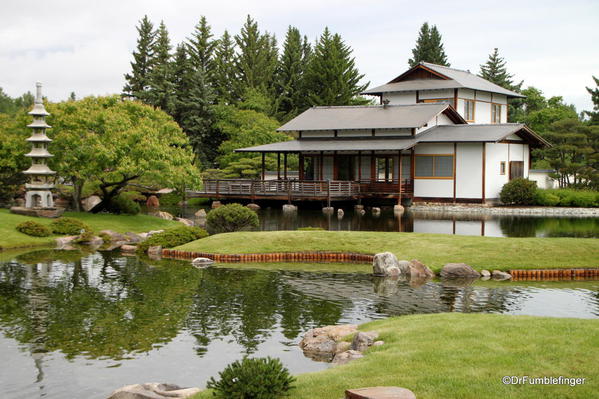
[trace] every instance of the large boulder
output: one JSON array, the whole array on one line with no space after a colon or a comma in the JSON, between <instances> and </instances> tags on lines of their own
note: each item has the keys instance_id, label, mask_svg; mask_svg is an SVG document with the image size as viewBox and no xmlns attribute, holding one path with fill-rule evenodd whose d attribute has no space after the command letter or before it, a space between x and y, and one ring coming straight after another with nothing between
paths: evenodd
<instances>
[{"instance_id":1,"label":"large boulder","mask_svg":"<svg viewBox=\"0 0 599 399\"><path fill-rule=\"evenodd\" d=\"M194 215L196 218L203 219L207 218L207 214L205 209L199 209Z\"/></svg>"},{"instance_id":2,"label":"large boulder","mask_svg":"<svg viewBox=\"0 0 599 399\"><path fill-rule=\"evenodd\" d=\"M374 387L351 389L345 390L345 399L416 399L415 394L411 390L399 387L387 386L389 387L381 386Z\"/></svg>"},{"instance_id":3,"label":"large boulder","mask_svg":"<svg viewBox=\"0 0 599 399\"><path fill-rule=\"evenodd\" d=\"M337 326L327 326L319 328L315 328L307 331L299 345L302 350L306 352L329 353L335 353L337 349L337 341L346 336L355 333L357 330L357 325L341 325Z\"/></svg>"},{"instance_id":4,"label":"large boulder","mask_svg":"<svg viewBox=\"0 0 599 399\"><path fill-rule=\"evenodd\" d=\"M500 281L504 280L508 280L512 278L512 277L509 273L497 270L493 270L492 274L492 278L495 280L500 280Z\"/></svg>"},{"instance_id":5,"label":"large boulder","mask_svg":"<svg viewBox=\"0 0 599 399\"><path fill-rule=\"evenodd\" d=\"M360 351L354 350L346 350L348 351L338 353L333 357L332 363L335 365L340 365L345 364L352 360L364 357L364 356Z\"/></svg>"},{"instance_id":6,"label":"large boulder","mask_svg":"<svg viewBox=\"0 0 599 399\"><path fill-rule=\"evenodd\" d=\"M429 279L434 277L434 273L426 265L415 259L409 262L410 278L419 280L424 279Z\"/></svg>"},{"instance_id":7,"label":"large boulder","mask_svg":"<svg viewBox=\"0 0 599 399\"><path fill-rule=\"evenodd\" d=\"M97 195L93 195L86 198L81 201L81 205L84 211L88 212L101 202L101 198Z\"/></svg>"},{"instance_id":8,"label":"large boulder","mask_svg":"<svg viewBox=\"0 0 599 399\"><path fill-rule=\"evenodd\" d=\"M193 227L195 225L193 221L189 219L176 217L175 216L174 220L179 222L189 227Z\"/></svg>"},{"instance_id":9,"label":"large boulder","mask_svg":"<svg viewBox=\"0 0 599 399\"><path fill-rule=\"evenodd\" d=\"M137 384L125 386L112 392L108 399L144 399L187 398L195 395L201 391L201 389L196 387L190 388L182 388L174 384L154 383L146 383L144 384Z\"/></svg>"},{"instance_id":10,"label":"large boulder","mask_svg":"<svg viewBox=\"0 0 599 399\"><path fill-rule=\"evenodd\" d=\"M173 220L174 218L175 217L171 214L167 212L163 211L156 211L158 212L147 213L152 216L153 216L166 220Z\"/></svg>"},{"instance_id":11,"label":"large boulder","mask_svg":"<svg viewBox=\"0 0 599 399\"><path fill-rule=\"evenodd\" d=\"M55 239L57 249L63 249L70 248L73 243L73 241L79 236L63 236L65 237L60 237Z\"/></svg>"},{"instance_id":12,"label":"large boulder","mask_svg":"<svg viewBox=\"0 0 599 399\"><path fill-rule=\"evenodd\" d=\"M442 278L446 278L450 279L454 278L459 279L463 279L476 278L480 277L480 274L470 266L464 263L449 263L444 265L442 269L440 274Z\"/></svg>"},{"instance_id":13,"label":"large boulder","mask_svg":"<svg viewBox=\"0 0 599 399\"><path fill-rule=\"evenodd\" d=\"M149 196L146 202L146 205L148 209L156 209L160 207L160 203L158 197L154 195L150 195L152 196Z\"/></svg>"},{"instance_id":14,"label":"large boulder","mask_svg":"<svg viewBox=\"0 0 599 399\"><path fill-rule=\"evenodd\" d=\"M354 337L351 348L357 351L363 351L373 344L379 335L375 330L370 332L358 332Z\"/></svg>"},{"instance_id":15,"label":"large boulder","mask_svg":"<svg viewBox=\"0 0 599 399\"><path fill-rule=\"evenodd\" d=\"M407 264L400 264L397 258L393 253L389 252L383 252L375 255L373 259L373 274L377 276L398 276L402 275L407 267Z\"/></svg>"},{"instance_id":16,"label":"large boulder","mask_svg":"<svg viewBox=\"0 0 599 399\"><path fill-rule=\"evenodd\" d=\"M101 235L105 235L109 237L111 242L124 242L129 240L123 234L116 232L112 230L103 230L99 232Z\"/></svg>"},{"instance_id":17,"label":"large boulder","mask_svg":"<svg viewBox=\"0 0 599 399\"><path fill-rule=\"evenodd\" d=\"M246 207L254 211L257 211L261 209L260 205L259 205L255 203L250 203L246 205Z\"/></svg>"},{"instance_id":18,"label":"large boulder","mask_svg":"<svg viewBox=\"0 0 599 399\"><path fill-rule=\"evenodd\" d=\"M192 260L192 265L198 268L204 268L213 264L214 260L204 257L198 257Z\"/></svg>"}]
</instances>

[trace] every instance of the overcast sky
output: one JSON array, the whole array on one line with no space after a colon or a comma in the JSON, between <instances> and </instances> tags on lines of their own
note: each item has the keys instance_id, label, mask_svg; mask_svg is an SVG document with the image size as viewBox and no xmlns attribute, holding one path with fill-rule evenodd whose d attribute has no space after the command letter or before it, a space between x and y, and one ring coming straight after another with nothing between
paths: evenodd
<instances>
[{"instance_id":1,"label":"overcast sky","mask_svg":"<svg viewBox=\"0 0 599 399\"><path fill-rule=\"evenodd\" d=\"M72 90L79 96L119 93L124 83L123 74L130 70L131 53L135 46L137 37L135 26L145 13L157 24L162 18L168 27L173 44L184 40L192 31L200 16L205 15L217 36L227 29L232 33L238 32L248 13L258 21L261 29L274 33L281 43L288 25L294 25L313 41L326 26L340 34L353 49L357 65L371 85L383 84L405 70L420 26L425 21L436 24L443 37L446 52L452 67L477 72L493 48L497 47L517 80L540 88L547 96L562 95L568 103L574 103L579 110L593 107L584 86L593 86L591 75L599 76L599 0L541 1L467 1L307 0L290 2L282 0L244 1L230 0L209 1L195 0L90 0L86 1L66 0L38 1L0 0L0 85L10 96L17 96L29 90L34 91L35 81L43 81L45 94L53 101L66 99Z\"/></svg>"}]
</instances>

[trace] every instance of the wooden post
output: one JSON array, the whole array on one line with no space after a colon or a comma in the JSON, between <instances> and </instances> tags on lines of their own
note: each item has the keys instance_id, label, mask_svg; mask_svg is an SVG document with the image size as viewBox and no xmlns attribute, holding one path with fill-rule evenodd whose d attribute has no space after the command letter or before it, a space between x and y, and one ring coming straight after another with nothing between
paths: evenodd
<instances>
[{"instance_id":1,"label":"wooden post","mask_svg":"<svg viewBox=\"0 0 599 399\"><path fill-rule=\"evenodd\" d=\"M291 180L287 179L288 196L288 203L291 204L292 202L292 191Z\"/></svg>"},{"instance_id":2,"label":"wooden post","mask_svg":"<svg viewBox=\"0 0 599 399\"><path fill-rule=\"evenodd\" d=\"M362 160L361 151L358 151L358 181L361 182L362 178Z\"/></svg>"},{"instance_id":3,"label":"wooden post","mask_svg":"<svg viewBox=\"0 0 599 399\"><path fill-rule=\"evenodd\" d=\"M482 144L482 203L484 204L486 201L485 185L486 171L486 144L484 141Z\"/></svg>"},{"instance_id":4,"label":"wooden post","mask_svg":"<svg viewBox=\"0 0 599 399\"><path fill-rule=\"evenodd\" d=\"M261 159L261 170L262 180L265 180L265 154L263 151Z\"/></svg>"},{"instance_id":5,"label":"wooden post","mask_svg":"<svg viewBox=\"0 0 599 399\"><path fill-rule=\"evenodd\" d=\"M385 157L385 183L388 183L389 177L389 158L387 157Z\"/></svg>"},{"instance_id":6,"label":"wooden post","mask_svg":"<svg viewBox=\"0 0 599 399\"><path fill-rule=\"evenodd\" d=\"M285 152L284 155L284 179L287 179L287 152Z\"/></svg>"},{"instance_id":7,"label":"wooden post","mask_svg":"<svg viewBox=\"0 0 599 399\"><path fill-rule=\"evenodd\" d=\"M331 200L330 183L330 179L327 179L327 207L331 208Z\"/></svg>"},{"instance_id":8,"label":"wooden post","mask_svg":"<svg viewBox=\"0 0 599 399\"><path fill-rule=\"evenodd\" d=\"M319 164L319 180L323 180L324 159L324 151L320 151Z\"/></svg>"},{"instance_id":9,"label":"wooden post","mask_svg":"<svg viewBox=\"0 0 599 399\"><path fill-rule=\"evenodd\" d=\"M220 199L219 192L219 184L220 180L216 180L216 196L217 200Z\"/></svg>"},{"instance_id":10,"label":"wooden post","mask_svg":"<svg viewBox=\"0 0 599 399\"><path fill-rule=\"evenodd\" d=\"M333 151L333 180L337 180L338 178L338 163L337 165L338 160L337 155L337 151Z\"/></svg>"},{"instance_id":11,"label":"wooden post","mask_svg":"<svg viewBox=\"0 0 599 399\"><path fill-rule=\"evenodd\" d=\"M304 157L302 153L299 153L299 178L300 180L304 180Z\"/></svg>"},{"instance_id":12,"label":"wooden post","mask_svg":"<svg viewBox=\"0 0 599 399\"><path fill-rule=\"evenodd\" d=\"M282 154L279 152L277 154L277 180L280 180L280 173L281 159L280 155Z\"/></svg>"},{"instance_id":13,"label":"wooden post","mask_svg":"<svg viewBox=\"0 0 599 399\"><path fill-rule=\"evenodd\" d=\"M370 177L371 183L374 183L377 179L377 172L375 153L374 151L371 151L371 170Z\"/></svg>"},{"instance_id":14,"label":"wooden post","mask_svg":"<svg viewBox=\"0 0 599 399\"><path fill-rule=\"evenodd\" d=\"M456 169L457 155L457 143L454 143L454 147L453 166L453 202L455 205L456 201L456 189L457 173Z\"/></svg>"},{"instance_id":15,"label":"wooden post","mask_svg":"<svg viewBox=\"0 0 599 399\"><path fill-rule=\"evenodd\" d=\"M398 205L401 205L402 195L402 154L401 150L399 150L398 159L398 178L399 190L399 194Z\"/></svg>"}]
</instances>

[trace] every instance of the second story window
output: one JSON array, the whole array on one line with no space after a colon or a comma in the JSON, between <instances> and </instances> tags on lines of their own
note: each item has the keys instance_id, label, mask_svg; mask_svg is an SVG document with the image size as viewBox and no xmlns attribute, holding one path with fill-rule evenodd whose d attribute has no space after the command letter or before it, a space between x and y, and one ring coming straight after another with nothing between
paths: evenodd
<instances>
[{"instance_id":1,"label":"second story window","mask_svg":"<svg viewBox=\"0 0 599 399\"><path fill-rule=\"evenodd\" d=\"M475 118L475 101L473 100L464 100L464 119L469 122L474 122Z\"/></svg>"},{"instance_id":2,"label":"second story window","mask_svg":"<svg viewBox=\"0 0 599 399\"><path fill-rule=\"evenodd\" d=\"M501 123L501 104L491 104L491 123Z\"/></svg>"},{"instance_id":3,"label":"second story window","mask_svg":"<svg viewBox=\"0 0 599 399\"><path fill-rule=\"evenodd\" d=\"M452 105L450 106L454 106L454 102L453 98L436 98L432 99L420 99L419 102L422 103L446 103Z\"/></svg>"}]
</instances>

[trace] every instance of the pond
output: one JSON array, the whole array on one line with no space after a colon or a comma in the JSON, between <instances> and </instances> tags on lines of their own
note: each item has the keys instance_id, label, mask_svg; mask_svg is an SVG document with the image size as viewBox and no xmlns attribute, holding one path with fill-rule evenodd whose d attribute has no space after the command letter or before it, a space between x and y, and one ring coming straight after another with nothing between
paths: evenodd
<instances>
[{"instance_id":1,"label":"pond","mask_svg":"<svg viewBox=\"0 0 599 399\"><path fill-rule=\"evenodd\" d=\"M530 216L512 216L448 213L431 212L425 213L406 212L398 218L391 208L383 208L379 217L369 212L362 216L356 213L351 206L345 207L345 215L341 219L336 215L326 215L319 209L299 209L297 213L283 213L279 206L262 209L258 212L260 217L260 230L293 230L303 227L318 227L328 230L357 231L389 231L489 236L500 237L566 237L599 238L599 217L552 217ZM168 212L192 219L199 208L195 207L165 208Z\"/></svg>"},{"instance_id":2,"label":"pond","mask_svg":"<svg viewBox=\"0 0 599 399\"><path fill-rule=\"evenodd\" d=\"M187 262L171 260L149 261L108 252L90 253L43 250L20 255L0 263L0 357L3 361L0 376L4 398L104 398L113 390L123 385L153 381L170 382L185 386L202 386L229 363L247 354L278 357L294 374L327 368L330 364L317 362L304 357L297 345L303 332L312 327L331 324L360 323L395 315L446 312L480 312L586 318L599 318L599 281L514 283L498 282L479 282L470 286L435 281L416 287L363 273L312 272L222 268L195 269Z\"/></svg>"}]
</instances>

